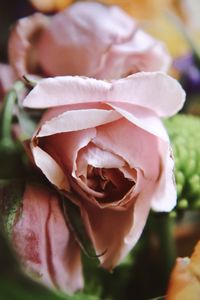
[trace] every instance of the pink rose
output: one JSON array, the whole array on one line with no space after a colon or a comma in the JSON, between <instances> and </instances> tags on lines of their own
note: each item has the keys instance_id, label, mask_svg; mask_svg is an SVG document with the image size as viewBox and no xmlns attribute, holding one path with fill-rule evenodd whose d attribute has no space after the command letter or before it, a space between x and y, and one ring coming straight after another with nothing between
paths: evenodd
<instances>
[{"instance_id":1,"label":"pink rose","mask_svg":"<svg viewBox=\"0 0 200 300\"><path fill-rule=\"evenodd\" d=\"M173 170L174 164L172 157L168 136L160 118L170 116L176 113L183 105L185 94L178 82L163 73L146 73L142 72L113 82L108 82L90 78L74 77L56 77L42 80L29 94L24 101L24 106L31 108L48 108L43 116L36 132L31 141L31 149L35 163L42 171L50 182L66 193L67 197L77 204L80 208L82 217L97 254L101 253L106 250L105 254L99 258L104 268L111 269L124 258L127 253L132 249L141 234L151 207L157 211L170 211L176 203L176 190L174 182Z\"/></svg>"},{"instance_id":2,"label":"pink rose","mask_svg":"<svg viewBox=\"0 0 200 300\"><path fill-rule=\"evenodd\" d=\"M41 186L32 184L27 186L24 193L22 210L16 220L12 232L12 242L14 247L22 262L27 273L37 280L52 288L57 288L67 293L71 293L83 287L83 281L79 247L70 232L65 222L59 203L57 196L50 190Z\"/></svg>"},{"instance_id":3,"label":"pink rose","mask_svg":"<svg viewBox=\"0 0 200 300\"><path fill-rule=\"evenodd\" d=\"M79 2L72 5L67 9L48 18L41 14L36 14L20 20L12 32L9 43L9 52L10 62L20 77L28 73L41 74L49 76L66 75L79 75L103 79L117 79L139 71L167 71L169 67L171 59L163 43L156 40L139 28L137 23L121 9L116 6L106 6L102 4L93 2Z\"/></svg>"}]
</instances>

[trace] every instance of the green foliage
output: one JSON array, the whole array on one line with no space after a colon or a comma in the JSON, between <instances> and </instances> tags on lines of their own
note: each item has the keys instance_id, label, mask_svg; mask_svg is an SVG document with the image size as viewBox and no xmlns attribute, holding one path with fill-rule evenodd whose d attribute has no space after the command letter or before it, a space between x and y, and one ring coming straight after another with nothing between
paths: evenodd
<instances>
[{"instance_id":1,"label":"green foliage","mask_svg":"<svg viewBox=\"0 0 200 300\"><path fill-rule=\"evenodd\" d=\"M17 213L19 216L20 208L22 203L22 199L24 190L24 183L22 180L18 180L6 181L1 180L0 183L0 212L5 229L7 234L10 235L13 225L15 221L16 215Z\"/></svg>"},{"instance_id":2,"label":"green foliage","mask_svg":"<svg viewBox=\"0 0 200 300\"><path fill-rule=\"evenodd\" d=\"M175 173L177 188L178 197L178 201L176 211L182 211L188 209L200 209L200 119L197 117L186 115L179 114L172 118L165 121L166 126L172 143L173 152L175 160Z\"/></svg>"}]
</instances>

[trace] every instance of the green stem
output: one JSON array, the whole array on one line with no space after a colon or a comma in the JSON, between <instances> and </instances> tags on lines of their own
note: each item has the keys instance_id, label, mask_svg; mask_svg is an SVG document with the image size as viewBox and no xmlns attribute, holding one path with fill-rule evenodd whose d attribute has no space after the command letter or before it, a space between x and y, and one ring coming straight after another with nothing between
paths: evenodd
<instances>
[{"instance_id":1,"label":"green stem","mask_svg":"<svg viewBox=\"0 0 200 300\"><path fill-rule=\"evenodd\" d=\"M159 241L159 245L161 261L161 266L163 277L165 284L167 284L169 277L170 273L175 262L176 256L176 247L173 233L174 229L174 218L169 215L171 214L165 213L161 213L157 215L156 214L154 222L155 226L156 227L154 227Z\"/></svg>"},{"instance_id":2,"label":"green stem","mask_svg":"<svg viewBox=\"0 0 200 300\"><path fill-rule=\"evenodd\" d=\"M2 110L0 119L1 121L0 134L0 138L2 143L6 143L12 140L11 133L11 128L13 113L14 106L16 101L17 97L15 90L13 90L13 89L9 91L5 98L5 100L4 105Z\"/></svg>"},{"instance_id":3,"label":"green stem","mask_svg":"<svg viewBox=\"0 0 200 300\"><path fill-rule=\"evenodd\" d=\"M12 127L13 114L14 106L17 100L17 91L19 91L25 86L19 81L14 84L12 89L9 91L5 97L3 107L0 113L0 145L8 146L12 144L12 135L11 131Z\"/></svg>"}]
</instances>

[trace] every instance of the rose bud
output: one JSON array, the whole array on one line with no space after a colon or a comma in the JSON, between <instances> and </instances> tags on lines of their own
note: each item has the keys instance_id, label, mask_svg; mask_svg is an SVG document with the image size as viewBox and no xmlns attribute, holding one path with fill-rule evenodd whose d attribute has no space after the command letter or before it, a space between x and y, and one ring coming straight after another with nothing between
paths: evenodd
<instances>
[{"instance_id":1,"label":"rose bud","mask_svg":"<svg viewBox=\"0 0 200 300\"><path fill-rule=\"evenodd\" d=\"M77 245L66 224L60 207L58 198L56 194L50 190L39 185L30 184L26 186L24 194L21 208L16 215L14 225L11 232L11 240L15 250L19 257L26 272L33 278L41 282L51 288L56 288L70 294L83 287L82 271L79 246Z\"/></svg>"},{"instance_id":2,"label":"rose bud","mask_svg":"<svg viewBox=\"0 0 200 300\"><path fill-rule=\"evenodd\" d=\"M33 136L30 145L35 163L42 171L51 183L64 192L69 199L79 206L84 223L97 254L106 252L99 258L103 267L111 269L122 260L133 247L142 233L151 206L156 211L169 211L176 205L176 191L173 172L174 165L168 135L159 117L173 116L182 106L185 98L184 92L177 81L162 73L145 73L141 72L123 79L109 82L84 77L58 77L41 80L24 100L24 106L31 108L44 108L48 109L43 116L37 130Z\"/></svg>"},{"instance_id":3,"label":"rose bud","mask_svg":"<svg viewBox=\"0 0 200 300\"><path fill-rule=\"evenodd\" d=\"M199 241L196 246L194 252L191 257L191 259L187 258L178 258L176 262L175 266L172 272L169 284L168 292L167 293L166 300L189 300L187 299L194 300L198 300L200 296L200 241Z\"/></svg>"},{"instance_id":4,"label":"rose bud","mask_svg":"<svg viewBox=\"0 0 200 300\"><path fill-rule=\"evenodd\" d=\"M78 75L92 77L100 79L117 79L139 71L167 71L171 61L170 57L162 42L155 39L140 29L135 21L117 6L107 6L99 3L91 2L79 2L72 5L67 9L48 18L41 14L36 14L18 21L11 34L9 42L9 56L11 64L20 77L28 73L48 76L65 75Z\"/></svg>"}]
</instances>

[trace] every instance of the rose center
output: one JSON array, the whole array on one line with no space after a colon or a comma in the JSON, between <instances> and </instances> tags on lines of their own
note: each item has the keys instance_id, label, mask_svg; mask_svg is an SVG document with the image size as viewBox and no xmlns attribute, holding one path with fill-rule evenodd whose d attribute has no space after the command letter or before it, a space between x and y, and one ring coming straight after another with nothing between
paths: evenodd
<instances>
[{"instance_id":1,"label":"rose center","mask_svg":"<svg viewBox=\"0 0 200 300\"><path fill-rule=\"evenodd\" d=\"M135 182L124 177L124 175L119 169L113 168L108 169L104 168L97 168L90 165L88 165L86 183L88 187L95 191L104 195L104 197L99 199L99 201L104 202L109 202L118 201L122 199L129 191L135 184Z\"/></svg>"}]
</instances>

